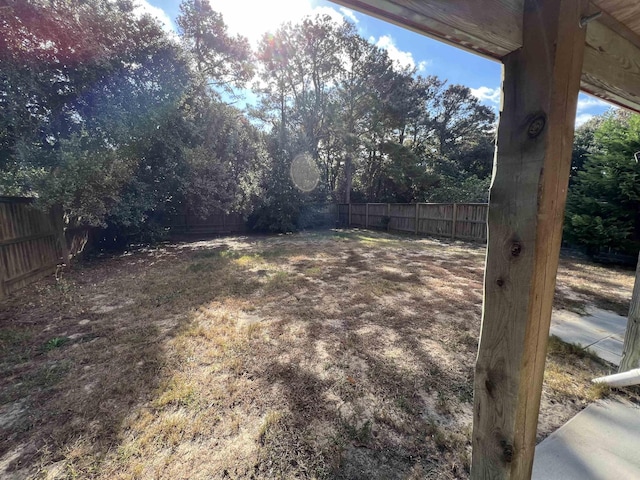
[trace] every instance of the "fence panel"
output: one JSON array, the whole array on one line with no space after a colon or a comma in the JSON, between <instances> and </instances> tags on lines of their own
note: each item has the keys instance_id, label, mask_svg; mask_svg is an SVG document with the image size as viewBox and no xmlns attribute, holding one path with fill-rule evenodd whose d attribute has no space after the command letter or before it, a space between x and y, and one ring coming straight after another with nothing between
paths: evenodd
<instances>
[{"instance_id":1,"label":"fence panel","mask_svg":"<svg viewBox=\"0 0 640 480\"><path fill-rule=\"evenodd\" d=\"M419 204L418 229L418 233L440 236L452 236L453 230L453 220L454 208L453 204Z\"/></svg>"},{"instance_id":2,"label":"fence panel","mask_svg":"<svg viewBox=\"0 0 640 480\"><path fill-rule=\"evenodd\" d=\"M242 234L248 231L247 221L241 213L225 213L221 212L209 215L205 218L186 212L180 212L175 214L167 216L163 223L164 227L169 230L170 235L183 236L189 235L197 236ZM339 206L335 204L308 204L303 206L300 212L297 227L301 229L309 229L327 227L335 227L339 219L339 210L344 218L346 226L348 219L348 205Z\"/></svg>"},{"instance_id":3,"label":"fence panel","mask_svg":"<svg viewBox=\"0 0 640 480\"><path fill-rule=\"evenodd\" d=\"M353 226L366 227L366 216L367 204L351 204L351 225Z\"/></svg>"},{"instance_id":4,"label":"fence panel","mask_svg":"<svg viewBox=\"0 0 640 480\"><path fill-rule=\"evenodd\" d=\"M416 227L416 204L390 204L389 211L390 220L389 229L402 232L408 232L415 233Z\"/></svg>"},{"instance_id":5,"label":"fence panel","mask_svg":"<svg viewBox=\"0 0 640 480\"><path fill-rule=\"evenodd\" d=\"M338 221L341 226L348 226L349 224L349 204L339 204L338 207Z\"/></svg>"},{"instance_id":6,"label":"fence panel","mask_svg":"<svg viewBox=\"0 0 640 480\"><path fill-rule=\"evenodd\" d=\"M58 264L62 261L66 251L66 246L63 241L62 224L62 212L55 208L50 213L46 213L33 207L32 199L15 197L0 197L0 298L34 281L55 271Z\"/></svg>"},{"instance_id":7,"label":"fence panel","mask_svg":"<svg viewBox=\"0 0 640 480\"><path fill-rule=\"evenodd\" d=\"M171 215L165 225L169 229L171 234L182 235L217 235L243 233L246 231L246 224L242 215L235 213L220 213L212 214L204 218L192 214L184 213Z\"/></svg>"},{"instance_id":8,"label":"fence panel","mask_svg":"<svg viewBox=\"0 0 640 480\"><path fill-rule=\"evenodd\" d=\"M462 204L447 203L439 204L422 203L418 204L390 204L373 203L369 204L340 204L338 208L340 224L354 227L375 228L386 228L391 231L406 232L417 234L430 235L485 242L487 238L486 222L488 209L488 204L474 204L470 203Z\"/></svg>"},{"instance_id":9,"label":"fence panel","mask_svg":"<svg viewBox=\"0 0 640 480\"><path fill-rule=\"evenodd\" d=\"M455 234L456 238L484 241L487 240L487 204L457 204L456 227Z\"/></svg>"},{"instance_id":10,"label":"fence panel","mask_svg":"<svg viewBox=\"0 0 640 480\"><path fill-rule=\"evenodd\" d=\"M339 219L339 208L336 204L328 203L323 204L311 204L303 206L298 223L298 227L303 229L329 227L335 227Z\"/></svg>"},{"instance_id":11,"label":"fence panel","mask_svg":"<svg viewBox=\"0 0 640 480\"><path fill-rule=\"evenodd\" d=\"M368 227L378 229L387 228L388 209L388 204L376 203L369 203L368 206Z\"/></svg>"}]
</instances>

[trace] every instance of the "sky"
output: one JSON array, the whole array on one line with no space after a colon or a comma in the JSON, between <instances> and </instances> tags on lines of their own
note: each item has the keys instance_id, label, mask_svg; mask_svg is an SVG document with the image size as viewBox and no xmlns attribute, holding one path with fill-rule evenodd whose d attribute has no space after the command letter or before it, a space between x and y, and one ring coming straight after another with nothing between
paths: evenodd
<instances>
[{"instance_id":1,"label":"sky","mask_svg":"<svg viewBox=\"0 0 640 480\"><path fill-rule=\"evenodd\" d=\"M295 22L308 15L327 14L339 21L346 19L356 24L360 34L387 51L390 57L402 65L416 67L419 75L435 75L452 83L466 85L483 104L494 108L498 113L500 101L501 64L495 62L355 11L350 10L325 0L209 0L213 9L221 13L231 33L240 34L248 38L252 46L256 46L263 34L275 31L281 23L288 21ZM176 31L175 17L179 14L180 0L136 0L138 11L152 14L162 22L167 30ZM608 104L596 98L581 93L579 98L576 125L581 125L595 115L603 113L609 108ZM245 101L251 103L253 99L249 94Z\"/></svg>"}]
</instances>

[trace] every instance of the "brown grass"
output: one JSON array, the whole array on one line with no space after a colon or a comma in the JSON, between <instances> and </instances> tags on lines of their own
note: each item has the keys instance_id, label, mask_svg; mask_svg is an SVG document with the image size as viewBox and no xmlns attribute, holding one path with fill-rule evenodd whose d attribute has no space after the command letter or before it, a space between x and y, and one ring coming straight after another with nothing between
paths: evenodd
<instances>
[{"instance_id":1,"label":"brown grass","mask_svg":"<svg viewBox=\"0 0 640 480\"><path fill-rule=\"evenodd\" d=\"M156 478L465 478L469 472L473 370L481 312L484 248L476 245L415 239L362 231L344 231L302 235L227 239L165 246L97 260L76 267L59 281L44 281L3 302L0 312L0 477L5 478L82 478L113 479ZM591 401L609 393L591 386L589 379L609 371L610 366L554 339L551 343L541 412L540 435L547 435ZM613 303L629 301L633 273L603 268L573 259L563 261L558 287L576 304L593 292Z\"/></svg>"}]
</instances>

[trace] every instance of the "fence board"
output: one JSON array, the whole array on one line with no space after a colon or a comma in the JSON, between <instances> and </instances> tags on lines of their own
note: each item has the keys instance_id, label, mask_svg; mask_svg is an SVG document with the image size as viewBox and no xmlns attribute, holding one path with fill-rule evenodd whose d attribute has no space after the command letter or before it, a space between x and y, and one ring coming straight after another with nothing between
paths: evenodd
<instances>
[{"instance_id":1,"label":"fence board","mask_svg":"<svg viewBox=\"0 0 640 480\"><path fill-rule=\"evenodd\" d=\"M49 213L43 212L33 207L31 199L16 197L0 197L0 298L54 271L63 258L65 247L63 240L61 225L54 216L60 213L56 208Z\"/></svg>"},{"instance_id":2,"label":"fence board","mask_svg":"<svg viewBox=\"0 0 640 480\"><path fill-rule=\"evenodd\" d=\"M184 235L217 235L239 233L244 233L246 230L246 224L242 215L234 213L227 214L223 213L213 214L203 218L185 213L181 213L169 217L164 225L169 229L171 234Z\"/></svg>"},{"instance_id":3,"label":"fence board","mask_svg":"<svg viewBox=\"0 0 640 480\"><path fill-rule=\"evenodd\" d=\"M348 226L368 228L387 228L392 231L407 232L418 234L448 237L454 239L461 239L484 242L487 238L486 220L487 216L487 204L464 203L460 204L447 203L391 204L374 204L340 204L338 208L340 223ZM349 207L351 211L351 223L349 223Z\"/></svg>"},{"instance_id":4,"label":"fence board","mask_svg":"<svg viewBox=\"0 0 640 480\"><path fill-rule=\"evenodd\" d=\"M351 225L353 226L366 227L366 204L357 204L353 203L355 204L351 204Z\"/></svg>"},{"instance_id":5,"label":"fence board","mask_svg":"<svg viewBox=\"0 0 640 480\"><path fill-rule=\"evenodd\" d=\"M216 235L224 235L246 233L248 229L246 220L241 213L215 213L204 218L184 211L168 216L162 224L169 230L170 235L180 236L189 235L199 236ZM298 227L302 229L330 226L335 226L339 221L340 207L335 204L306 204L300 212ZM348 221L348 204L342 208L342 216Z\"/></svg>"}]
</instances>

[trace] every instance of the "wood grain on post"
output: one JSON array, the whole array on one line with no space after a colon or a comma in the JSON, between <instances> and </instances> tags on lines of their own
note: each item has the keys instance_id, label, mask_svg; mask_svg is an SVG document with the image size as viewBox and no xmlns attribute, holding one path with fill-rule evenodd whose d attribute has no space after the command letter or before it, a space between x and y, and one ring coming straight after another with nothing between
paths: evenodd
<instances>
[{"instance_id":1,"label":"wood grain on post","mask_svg":"<svg viewBox=\"0 0 640 480\"><path fill-rule=\"evenodd\" d=\"M415 231L415 235L418 235L419 231L419 203L416 203L415 206L415 227L414 225Z\"/></svg>"},{"instance_id":2,"label":"wood grain on post","mask_svg":"<svg viewBox=\"0 0 640 480\"><path fill-rule=\"evenodd\" d=\"M636 271L635 281L633 291L628 317L627 326L624 342L622 357L619 368L620 373L628 371L633 369L640 368L640 254L639 256Z\"/></svg>"},{"instance_id":3,"label":"wood grain on post","mask_svg":"<svg viewBox=\"0 0 640 480\"><path fill-rule=\"evenodd\" d=\"M528 479L531 475L544 370L570 166L575 119L584 51L585 31L578 24L588 7L586 0L524 0L523 47L504 57L503 98L488 216L488 239L481 334L474 383L474 422L471 479L487 479Z\"/></svg>"}]
</instances>

